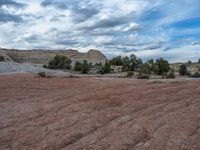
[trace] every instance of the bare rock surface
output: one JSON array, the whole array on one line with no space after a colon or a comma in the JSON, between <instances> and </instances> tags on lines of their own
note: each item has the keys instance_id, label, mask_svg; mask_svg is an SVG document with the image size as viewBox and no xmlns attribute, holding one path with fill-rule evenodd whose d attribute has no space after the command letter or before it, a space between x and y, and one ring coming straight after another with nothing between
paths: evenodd
<instances>
[{"instance_id":1,"label":"bare rock surface","mask_svg":"<svg viewBox=\"0 0 200 150\"><path fill-rule=\"evenodd\" d=\"M0 56L3 56L5 59L5 61L14 61L6 54L8 53L0 48Z\"/></svg>"},{"instance_id":2,"label":"bare rock surface","mask_svg":"<svg viewBox=\"0 0 200 150\"><path fill-rule=\"evenodd\" d=\"M105 149L112 150L200 150L200 80L180 81L155 82L144 80L120 79L79 78L41 78L28 75L9 75L0 77L0 149L5 150L25 150L29 149L40 150L105 150Z\"/></svg>"},{"instance_id":3,"label":"bare rock surface","mask_svg":"<svg viewBox=\"0 0 200 150\"><path fill-rule=\"evenodd\" d=\"M30 64L24 63L5 62L0 62L0 74L4 74L19 73L29 73L36 74L40 72L44 72L47 74L45 75L54 76L59 76L66 77L64 76L69 76L71 75L67 72L60 71L56 70L52 70L46 69L37 65Z\"/></svg>"},{"instance_id":4,"label":"bare rock surface","mask_svg":"<svg viewBox=\"0 0 200 150\"><path fill-rule=\"evenodd\" d=\"M87 60L88 62L93 64L100 63L105 63L106 59L107 59L100 51L94 50L90 50L86 53L81 53L76 50L17 50L7 49L3 49L4 53L5 53L16 62L25 63L42 64L46 64L58 54L60 55L64 55L72 59L73 63L77 61L80 62L84 61L82 60Z\"/></svg>"}]
</instances>

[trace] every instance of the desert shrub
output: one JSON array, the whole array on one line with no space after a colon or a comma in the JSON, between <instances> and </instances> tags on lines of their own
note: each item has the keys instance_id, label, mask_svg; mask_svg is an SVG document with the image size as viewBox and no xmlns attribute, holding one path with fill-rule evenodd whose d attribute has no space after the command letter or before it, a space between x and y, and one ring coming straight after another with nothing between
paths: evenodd
<instances>
[{"instance_id":1,"label":"desert shrub","mask_svg":"<svg viewBox=\"0 0 200 150\"><path fill-rule=\"evenodd\" d=\"M43 78L47 77L45 72L40 72L39 71L38 76Z\"/></svg>"},{"instance_id":2,"label":"desert shrub","mask_svg":"<svg viewBox=\"0 0 200 150\"><path fill-rule=\"evenodd\" d=\"M43 68L48 68L48 65L45 64L44 66L43 64Z\"/></svg>"},{"instance_id":3,"label":"desert shrub","mask_svg":"<svg viewBox=\"0 0 200 150\"><path fill-rule=\"evenodd\" d=\"M190 59L187 63L188 66L192 65L192 63L193 63Z\"/></svg>"},{"instance_id":4,"label":"desert shrub","mask_svg":"<svg viewBox=\"0 0 200 150\"><path fill-rule=\"evenodd\" d=\"M86 74L89 72L90 68L89 64L88 64L87 60L84 60L82 64L81 65L81 73Z\"/></svg>"},{"instance_id":5,"label":"desert shrub","mask_svg":"<svg viewBox=\"0 0 200 150\"><path fill-rule=\"evenodd\" d=\"M51 60L48 65L48 68L53 69L71 69L71 61L72 63L71 59L70 59L67 57L63 55L57 55L54 57L55 58Z\"/></svg>"},{"instance_id":6,"label":"desert shrub","mask_svg":"<svg viewBox=\"0 0 200 150\"><path fill-rule=\"evenodd\" d=\"M200 72L197 72L193 74L189 77L196 78L200 78Z\"/></svg>"},{"instance_id":7,"label":"desert shrub","mask_svg":"<svg viewBox=\"0 0 200 150\"><path fill-rule=\"evenodd\" d=\"M106 61L104 65L105 66L100 66L99 70L96 72L102 74L110 73L112 71L110 62L108 61Z\"/></svg>"},{"instance_id":8,"label":"desert shrub","mask_svg":"<svg viewBox=\"0 0 200 150\"><path fill-rule=\"evenodd\" d=\"M130 78L134 76L134 72L132 71L128 71L126 77Z\"/></svg>"},{"instance_id":9,"label":"desert shrub","mask_svg":"<svg viewBox=\"0 0 200 150\"><path fill-rule=\"evenodd\" d=\"M126 56L122 58L122 71L125 72L130 71L130 64L131 66L130 58L127 56Z\"/></svg>"},{"instance_id":10,"label":"desert shrub","mask_svg":"<svg viewBox=\"0 0 200 150\"><path fill-rule=\"evenodd\" d=\"M175 73L173 69L172 68L168 74L167 73L167 78L172 79L176 78Z\"/></svg>"},{"instance_id":11,"label":"desert shrub","mask_svg":"<svg viewBox=\"0 0 200 150\"><path fill-rule=\"evenodd\" d=\"M81 71L81 65L83 65L79 62L76 62L74 68L75 71Z\"/></svg>"},{"instance_id":12,"label":"desert shrub","mask_svg":"<svg viewBox=\"0 0 200 150\"><path fill-rule=\"evenodd\" d=\"M185 76L188 75L188 72L186 64L182 64L179 69L179 73L181 76Z\"/></svg>"},{"instance_id":13,"label":"desert shrub","mask_svg":"<svg viewBox=\"0 0 200 150\"><path fill-rule=\"evenodd\" d=\"M122 57L120 56L116 56L118 57L115 57L110 60L110 64L116 66L122 66L123 62L122 61Z\"/></svg>"},{"instance_id":14,"label":"desert shrub","mask_svg":"<svg viewBox=\"0 0 200 150\"><path fill-rule=\"evenodd\" d=\"M100 63L96 63L95 66L99 67L103 66L101 62Z\"/></svg>"},{"instance_id":15,"label":"desert shrub","mask_svg":"<svg viewBox=\"0 0 200 150\"><path fill-rule=\"evenodd\" d=\"M141 64L139 68L139 73L142 74L151 74L151 71L148 65L146 64Z\"/></svg>"},{"instance_id":16,"label":"desert shrub","mask_svg":"<svg viewBox=\"0 0 200 150\"><path fill-rule=\"evenodd\" d=\"M150 60L146 60L148 61L144 64L147 64L152 72L154 68L153 68L155 63L153 59L148 59Z\"/></svg>"},{"instance_id":17,"label":"desert shrub","mask_svg":"<svg viewBox=\"0 0 200 150\"><path fill-rule=\"evenodd\" d=\"M0 61L5 61L5 60L4 56L0 56Z\"/></svg>"},{"instance_id":18,"label":"desert shrub","mask_svg":"<svg viewBox=\"0 0 200 150\"><path fill-rule=\"evenodd\" d=\"M142 63L143 64L142 60L139 58L137 58L133 53L130 57L130 63L129 70L132 71L136 71L139 67Z\"/></svg>"},{"instance_id":19,"label":"desert shrub","mask_svg":"<svg viewBox=\"0 0 200 150\"><path fill-rule=\"evenodd\" d=\"M110 73L111 71L111 66L109 62L107 61L106 60L104 67L103 65L103 69L104 73Z\"/></svg>"},{"instance_id":20,"label":"desert shrub","mask_svg":"<svg viewBox=\"0 0 200 150\"><path fill-rule=\"evenodd\" d=\"M159 68L158 64L153 64L152 68L152 72L153 71L155 75L159 75Z\"/></svg>"},{"instance_id":21,"label":"desert shrub","mask_svg":"<svg viewBox=\"0 0 200 150\"><path fill-rule=\"evenodd\" d=\"M96 72L102 75L106 73L104 71L102 66L101 68L98 68L100 69Z\"/></svg>"},{"instance_id":22,"label":"desert shrub","mask_svg":"<svg viewBox=\"0 0 200 150\"><path fill-rule=\"evenodd\" d=\"M146 64L141 64L139 68L138 73L139 73L137 77L139 79L149 79L151 72L151 71L148 65Z\"/></svg>"},{"instance_id":23,"label":"desert shrub","mask_svg":"<svg viewBox=\"0 0 200 150\"><path fill-rule=\"evenodd\" d=\"M155 65L157 65L157 66L158 71L157 69L158 73L157 71L158 75L163 75L161 76L165 77L167 73L170 69L170 66L168 61L163 58L159 58L161 59L157 59Z\"/></svg>"},{"instance_id":24,"label":"desert shrub","mask_svg":"<svg viewBox=\"0 0 200 150\"><path fill-rule=\"evenodd\" d=\"M149 75L145 74L141 74L139 73L137 77L137 79L149 79L151 77Z\"/></svg>"},{"instance_id":25,"label":"desert shrub","mask_svg":"<svg viewBox=\"0 0 200 150\"><path fill-rule=\"evenodd\" d=\"M122 68L122 71L134 71L139 68L139 65L142 64L142 60L139 58L138 58L133 54L129 56L130 57L126 56L125 57L119 56L115 57L110 60L110 64L114 66L122 66L123 70Z\"/></svg>"},{"instance_id":26,"label":"desert shrub","mask_svg":"<svg viewBox=\"0 0 200 150\"><path fill-rule=\"evenodd\" d=\"M147 66L149 71L154 73L156 75L162 75L164 79L166 77L168 72L169 72L170 68L169 62L163 58L159 58L161 59L157 59L155 62L153 59L148 60L145 64L147 69Z\"/></svg>"}]
</instances>

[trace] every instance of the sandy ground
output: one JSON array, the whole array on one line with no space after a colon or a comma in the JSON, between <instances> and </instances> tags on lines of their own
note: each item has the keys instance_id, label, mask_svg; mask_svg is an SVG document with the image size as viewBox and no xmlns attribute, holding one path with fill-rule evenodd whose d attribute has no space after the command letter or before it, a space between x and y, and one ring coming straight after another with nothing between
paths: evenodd
<instances>
[{"instance_id":1,"label":"sandy ground","mask_svg":"<svg viewBox=\"0 0 200 150\"><path fill-rule=\"evenodd\" d=\"M77 150L81 149L86 150L200 150L200 81L196 80L186 81L182 80L178 81L173 81L169 80L165 83L154 81L126 79L110 79L88 78L41 78L30 75L9 75L0 77L0 150L8 150Z\"/></svg>"}]
</instances>

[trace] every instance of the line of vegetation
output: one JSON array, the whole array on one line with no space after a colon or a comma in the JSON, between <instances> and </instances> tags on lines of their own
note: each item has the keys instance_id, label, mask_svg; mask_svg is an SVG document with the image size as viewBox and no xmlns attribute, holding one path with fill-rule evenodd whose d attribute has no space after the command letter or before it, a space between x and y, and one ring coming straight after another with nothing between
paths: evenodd
<instances>
[{"instance_id":1,"label":"line of vegetation","mask_svg":"<svg viewBox=\"0 0 200 150\"><path fill-rule=\"evenodd\" d=\"M154 60L154 59L147 60L147 61L143 63L143 61L139 58L138 58L134 55L127 56L123 57L122 56L118 56L106 61L104 64L100 63L96 64L88 63L86 59L81 62L75 62L74 66L73 64L72 66L72 60L65 56L61 55L56 55L53 59L49 61L48 65L43 66L46 68L53 69L62 69L71 70L82 73L83 74L88 74L92 69L96 70L96 73L103 74L111 73L114 72L113 66L114 67L121 67L121 71L119 72L127 72L127 73L126 77L130 77L135 76L139 79L149 79L151 75L160 76L163 78L172 78L170 79L176 78L175 72L174 68L170 67L169 63L166 59L162 58ZM199 77L199 72L196 73L192 75L187 68L192 64L191 60L186 63L181 65L179 69L179 74L180 76ZM200 62L200 58L198 62L199 64Z\"/></svg>"}]
</instances>

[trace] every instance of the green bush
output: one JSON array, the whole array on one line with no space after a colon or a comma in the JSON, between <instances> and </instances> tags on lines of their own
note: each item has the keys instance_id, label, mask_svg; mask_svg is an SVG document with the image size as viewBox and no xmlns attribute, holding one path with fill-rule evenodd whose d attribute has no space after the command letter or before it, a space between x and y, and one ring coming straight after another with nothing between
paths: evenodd
<instances>
[{"instance_id":1,"label":"green bush","mask_svg":"<svg viewBox=\"0 0 200 150\"><path fill-rule=\"evenodd\" d=\"M147 60L148 61L144 64L147 64L149 67L152 72L154 68L153 68L155 63L154 60L155 59L151 59Z\"/></svg>"},{"instance_id":2,"label":"green bush","mask_svg":"<svg viewBox=\"0 0 200 150\"><path fill-rule=\"evenodd\" d=\"M181 76L185 76L188 75L188 72L186 64L182 64L179 69L179 73Z\"/></svg>"},{"instance_id":3,"label":"green bush","mask_svg":"<svg viewBox=\"0 0 200 150\"><path fill-rule=\"evenodd\" d=\"M168 79L172 79L176 78L175 73L173 69L172 68L167 76Z\"/></svg>"},{"instance_id":4,"label":"green bush","mask_svg":"<svg viewBox=\"0 0 200 150\"><path fill-rule=\"evenodd\" d=\"M103 69L103 67L102 67L96 72L102 75L105 74L105 73Z\"/></svg>"},{"instance_id":5,"label":"green bush","mask_svg":"<svg viewBox=\"0 0 200 150\"><path fill-rule=\"evenodd\" d=\"M141 64L139 67L139 73L142 74L147 74L147 75L151 74L151 72L150 67L146 64Z\"/></svg>"},{"instance_id":6,"label":"green bush","mask_svg":"<svg viewBox=\"0 0 200 150\"><path fill-rule=\"evenodd\" d=\"M151 71L148 65L146 64L141 64L139 67L139 73L137 77L139 79L149 79L151 72Z\"/></svg>"},{"instance_id":7,"label":"green bush","mask_svg":"<svg viewBox=\"0 0 200 150\"><path fill-rule=\"evenodd\" d=\"M63 55L57 55L53 58L55 59L53 59L49 62L48 67L50 69L69 69L67 70L71 69L71 61L72 63L71 59L70 59L67 57Z\"/></svg>"},{"instance_id":8,"label":"green bush","mask_svg":"<svg viewBox=\"0 0 200 150\"><path fill-rule=\"evenodd\" d=\"M196 78L200 78L200 72L197 72L192 75L189 77Z\"/></svg>"},{"instance_id":9,"label":"green bush","mask_svg":"<svg viewBox=\"0 0 200 150\"><path fill-rule=\"evenodd\" d=\"M99 67L103 66L101 62L100 63L96 63L95 66Z\"/></svg>"},{"instance_id":10,"label":"green bush","mask_svg":"<svg viewBox=\"0 0 200 150\"><path fill-rule=\"evenodd\" d=\"M4 56L0 56L0 61L5 61L5 60Z\"/></svg>"},{"instance_id":11,"label":"green bush","mask_svg":"<svg viewBox=\"0 0 200 150\"><path fill-rule=\"evenodd\" d=\"M126 77L131 78L134 76L134 72L132 71L128 71Z\"/></svg>"},{"instance_id":12,"label":"green bush","mask_svg":"<svg viewBox=\"0 0 200 150\"><path fill-rule=\"evenodd\" d=\"M138 58L133 54L128 57L127 56L125 57L120 56L114 57L114 58L110 60L110 64L114 66L122 66L123 69L121 70L126 71L134 71L139 68L139 65L142 64L142 60L139 58Z\"/></svg>"},{"instance_id":13,"label":"green bush","mask_svg":"<svg viewBox=\"0 0 200 150\"><path fill-rule=\"evenodd\" d=\"M140 73L137 77L137 79L149 79L151 77L149 75L141 74Z\"/></svg>"},{"instance_id":14,"label":"green bush","mask_svg":"<svg viewBox=\"0 0 200 150\"><path fill-rule=\"evenodd\" d=\"M110 73L112 71L110 62L108 61L106 61L104 65L105 66L100 66L99 71L98 69L97 73L104 74Z\"/></svg>"},{"instance_id":15,"label":"green bush","mask_svg":"<svg viewBox=\"0 0 200 150\"><path fill-rule=\"evenodd\" d=\"M159 68L158 64L153 64L152 68L152 72L153 71L155 75L159 75Z\"/></svg>"},{"instance_id":16,"label":"green bush","mask_svg":"<svg viewBox=\"0 0 200 150\"><path fill-rule=\"evenodd\" d=\"M43 78L47 77L45 72L40 72L39 71L38 76Z\"/></svg>"},{"instance_id":17,"label":"green bush","mask_svg":"<svg viewBox=\"0 0 200 150\"><path fill-rule=\"evenodd\" d=\"M83 65L79 62L76 62L74 68L75 71L81 71L81 65Z\"/></svg>"},{"instance_id":18,"label":"green bush","mask_svg":"<svg viewBox=\"0 0 200 150\"><path fill-rule=\"evenodd\" d=\"M48 68L48 65L45 64L44 66L43 64L43 68Z\"/></svg>"},{"instance_id":19,"label":"green bush","mask_svg":"<svg viewBox=\"0 0 200 150\"><path fill-rule=\"evenodd\" d=\"M157 71L158 75L162 75L164 78L170 69L170 66L168 61L163 58L159 58L161 59L157 59L155 65L156 65L158 70L157 69L158 73Z\"/></svg>"},{"instance_id":20,"label":"green bush","mask_svg":"<svg viewBox=\"0 0 200 150\"><path fill-rule=\"evenodd\" d=\"M90 69L90 67L87 61L88 60L84 60L82 64L81 65L81 73L85 74L89 74L88 73Z\"/></svg>"},{"instance_id":21,"label":"green bush","mask_svg":"<svg viewBox=\"0 0 200 150\"><path fill-rule=\"evenodd\" d=\"M104 73L110 73L111 71L111 66L109 62L107 61L106 61L104 66L103 69Z\"/></svg>"},{"instance_id":22,"label":"green bush","mask_svg":"<svg viewBox=\"0 0 200 150\"><path fill-rule=\"evenodd\" d=\"M110 64L116 66L122 66L123 64L122 57L120 56L116 56L118 57L115 57L110 60Z\"/></svg>"},{"instance_id":23,"label":"green bush","mask_svg":"<svg viewBox=\"0 0 200 150\"><path fill-rule=\"evenodd\" d=\"M190 59L187 63L187 66L191 66L193 63Z\"/></svg>"}]
</instances>

